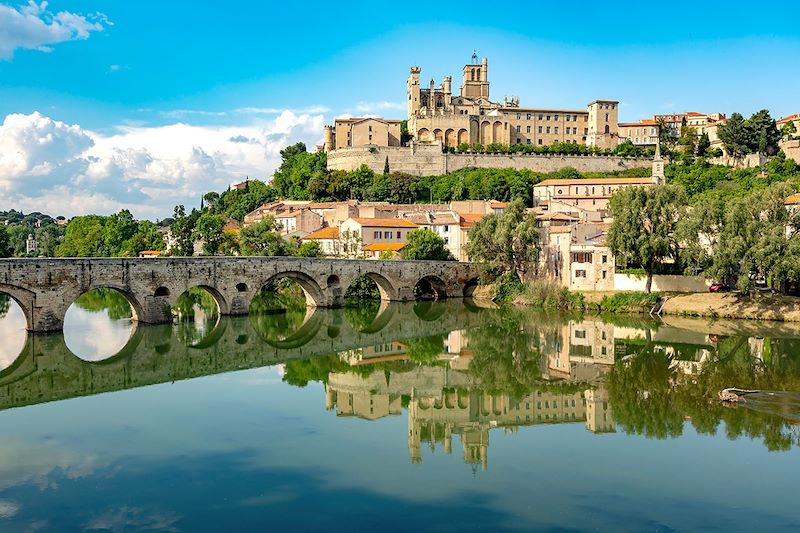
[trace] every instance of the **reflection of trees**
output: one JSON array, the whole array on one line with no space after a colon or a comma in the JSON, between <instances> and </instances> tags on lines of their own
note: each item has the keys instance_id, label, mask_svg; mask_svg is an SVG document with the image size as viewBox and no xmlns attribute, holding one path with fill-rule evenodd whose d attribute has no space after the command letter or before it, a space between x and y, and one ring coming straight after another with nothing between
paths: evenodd
<instances>
[{"instance_id":1,"label":"reflection of trees","mask_svg":"<svg viewBox=\"0 0 800 533\"><path fill-rule=\"evenodd\" d=\"M542 381L540 339L540 325L529 319L529 315L518 310L502 309L491 313L485 313L486 318L481 325L468 331L469 346L474 355L470 363L469 370L487 390L506 393L517 399L534 390Z\"/></svg>"},{"instance_id":2,"label":"reflection of trees","mask_svg":"<svg viewBox=\"0 0 800 533\"><path fill-rule=\"evenodd\" d=\"M81 309L95 313L106 312L111 320L118 320L129 319L133 316L130 304L126 298L116 290L108 288L96 288L85 293L75 300L75 305Z\"/></svg>"},{"instance_id":3,"label":"reflection of trees","mask_svg":"<svg viewBox=\"0 0 800 533\"><path fill-rule=\"evenodd\" d=\"M345 300L353 300L356 305L360 305L365 300L380 300L380 291L376 282L367 275L362 275L355 279L348 288L345 293Z\"/></svg>"},{"instance_id":4,"label":"reflection of trees","mask_svg":"<svg viewBox=\"0 0 800 533\"><path fill-rule=\"evenodd\" d=\"M186 344L196 344L207 336L217 323L219 316L219 309L216 301L212 295L204 289L195 287L188 290L179 296L172 308L172 312L176 329L176 337Z\"/></svg>"},{"instance_id":5,"label":"reflection of trees","mask_svg":"<svg viewBox=\"0 0 800 533\"><path fill-rule=\"evenodd\" d=\"M368 300L361 301L348 301L344 310L344 314L346 319L353 329L360 331L367 329L375 320L379 313L381 304L380 300Z\"/></svg>"},{"instance_id":6,"label":"reflection of trees","mask_svg":"<svg viewBox=\"0 0 800 533\"><path fill-rule=\"evenodd\" d=\"M263 339L278 340L283 340L295 333L304 323L307 311L305 298L300 295L281 292L262 291L256 295L251 304L249 319L254 329Z\"/></svg>"},{"instance_id":7,"label":"reflection of trees","mask_svg":"<svg viewBox=\"0 0 800 533\"><path fill-rule=\"evenodd\" d=\"M761 438L769 450L788 450L793 444L800 446L800 395L789 391L800 391L800 342L793 339L764 339L763 358L754 357L747 337L722 338L697 375L692 376L679 373L673 365L674 359L652 344L638 347L632 357L616 363L609 377L608 388L616 420L628 432L659 438L676 437L682 434L684 420L688 418L698 433L715 434L721 422L725 423L726 436L732 439L740 437ZM733 386L743 388L779 392L750 396L742 405L724 406L717 399L717 391Z\"/></svg>"},{"instance_id":8,"label":"reflection of trees","mask_svg":"<svg viewBox=\"0 0 800 533\"><path fill-rule=\"evenodd\" d=\"M0 319L6 316L10 308L10 297L4 293L0 293Z\"/></svg>"}]
</instances>

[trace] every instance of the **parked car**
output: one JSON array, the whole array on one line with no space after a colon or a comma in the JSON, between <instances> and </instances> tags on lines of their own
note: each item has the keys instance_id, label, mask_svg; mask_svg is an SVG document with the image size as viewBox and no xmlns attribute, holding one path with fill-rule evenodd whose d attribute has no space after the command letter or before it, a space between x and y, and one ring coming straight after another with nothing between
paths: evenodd
<instances>
[{"instance_id":1,"label":"parked car","mask_svg":"<svg viewBox=\"0 0 800 533\"><path fill-rule=\"evenodd\" d=\"M718 282L714 282L708 287L708 291L713 293L720 292L726 292L732 289L723 283Z\"/></svg>"}]
</instances>

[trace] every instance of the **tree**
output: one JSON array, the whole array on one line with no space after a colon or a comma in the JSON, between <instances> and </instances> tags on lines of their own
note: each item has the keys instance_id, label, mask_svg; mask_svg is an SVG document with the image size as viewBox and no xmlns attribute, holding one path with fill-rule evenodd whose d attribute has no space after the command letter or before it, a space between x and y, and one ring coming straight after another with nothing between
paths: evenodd
<instances>
[{"instance_id":1,"label":"tree","mask_svg":"<svg viewBox=\"0 0 800 533\"><path fill-rule=\"evenodd\" d=\"M411 231L407 235L407 244L401 253L403 259L410 260L427 260L450 261L455 260L452 254L447 248L443 238L429 229L425 228Z\"/></svg>"},{"instance_id":2,"label":"tree","mask_svg":"<svg viewBox=\"0 0 800 533\"><path fill-rule=\"evenodd\" d=\"M794 121L790 120L782 126L780 131L782 136L785 140L792 140L794 135L797 131Z\"/></svg>"},{"instance_id":3,"label":"tree","mask_svg":"<svg viewBox=\"0 0 800 533\"><path fill-rule=\"evenodd\" d=\"M608 234L608 246L616 256L617 264L635 264L643 268L647 275L646 292L650 292L654 270L667 258L677 259L677 244L675 235L675 228L682 215L686 200L686 193L680 186L672 185L647 186L618 189L612 196L609 205L614 218Z\"/></svg>"},{"instance_id":4,"label":"tree","mask_svg":"<svg viewBox=\"0 0 800 533\"><path fill-rule=\"evenodd\" d=\"M685 154L691 156L695 155L698 142L698 136L696 131L694 128L687 126L682 126L679 143L683 148Z\"/></svg>"},{"instance_id":5,"label":"tree","mask_svg":"<svg viewBox=\"0 0 800 533\"><path fill-rule=\"evenodd\" d=\"M778 151L778 144L781 138L781 134L777 128L776 122L770 115L769 110L763 109L752 115L745 123L746 127L749 131L750 143L750 151L760 153L766 155L775 155Z\"/></svg>"},{"instance_id":6,"label":"tree","mask_svg":"<svg viewBox=\"0 0 800 533\"><path fill-rule=\"evenodd\" d=\"M65 235L64 241L56 250L56 257L99 257L108 256L105 246L105 217L94 215L74 217L68 224Z\"/></svg>"},{"instance_id":7,"label":"tree","mask_svg":"<svg viewBox=\"0 0 800 533\"><path fill-rule=\"evenodd\" d=\"M322 248L318 241L305 241L299 246L297 250L296 255L300 257L319 257L323 256Z\"/></svg>"},{"instance_id":8,"label":"tree","mask_svg":"<svg viewBox=\"0 0 800 533\"><path fill-rule=\"evenodd\" d=\"M193 236L194 240L202 240L203 244L203 251L205 255L213 255L217 253L223 238L223 228L225 224L225 220L222 216L208 212L204 212L198 219L194 227Z\"/></svg>"},{"instance_id":9,"label":"tree","mask_svg":"<svg viewBox=\"0 0 800 533\"><path fill-rule=\"evenodd\" d=\"M707 156L707 152L711 145L708 133L704 132L699 137L697 141L696 148L696 155L702 157Z\"/></svg>"},{"instance_id":10,"label":"tree","mask_svg":"<svg viewBox=\"0 0 800 533\"><path fill-rule=\"evenodd\" d=\"M718 137L722 142L727 153L735 158L741 158L750 153L751 139L751 130L748 128L742 115L738 113L733 113L726 124L721 124L718 128Z\"/></svg>"},{"instance_id":11,"label":"tree","mask_svg":"<svg viewBox=\"0 0 800 533\"><path fill-rule=\"evenodd\" d=\"M170 251L172 255L183 256L190 256L194 253L193 224L191 218L186 216L184 205L175 206L174 213L174 222L170 228L172 239L174 243L173 247Z\"/></svg>"},{"instance_id":12,"label":"tree","mask_svg":"<svg viewBox=\"0 0 800 533\"><path fill-rule=\"evenodd\" d=\"M384 171L383 172L384 175L388 175L390 172L389 162L388 155L387 155L385 159Z\"/></svg>"},{"instance_id":13,"label":"tree","mask_svg":"<svg viewBox=\"0 0 800 533\"><path fill-rule=\"evenodd\" d=\"M312 200L309 187L311 181L327 180L327 161L325 152L307 153L305 144L301 142L288 147L280 152L283 162L273 176L272 184L280 197L299 200Z\"/></svg>"},{"instance_id":14,"label":"tree","mask_svg":"<svg viewBox=\"0 0 800 533\"><path fill-rule=\"evenodd\" d=\"M289 245L277 232L279 227L272 217L266 217L260 222L244 227L241 231L239 235L242 251L246 255L273 256L284 256L289 255Z\"/></svg>"},{"instance_id":15,"label":"tree","mask_svg":"<svg viewBox=\"0 0 800 533\"><path fill-rule=\"evenodd\" d=\"M466 246L467 255L473 260L482 263L486 275L496 277L506 273L514 273L523 281L531 263L535 263L539 253L539 236L535 224L535 217L526 213L523 199L515 199L502 214L492 214L485 216L469 230L469 241Z\"/></svg>"},{"instance_id":16,"label":"tree","mask_svg":"<svg viewBox=\"0 0 800 533\"><path fill-rule=\"evenodd\" d=\"M9 241L9 236L7 231L4 226L0 226L0 257L11 257L11 249Z\"/></svg>"},{"instance_id":17,"label":"tree","mask_svg":"<svg viewBox=\"0 0 800 533\"><path fill-rule=\"evenodd\" d=\"M717 249L725 224L726 202L724 196L717 191L710 191L699 196L683 217L678 222L676 229L676 236L681 249L681 257L685 264L687 272L695 274L700 270L705 270L710 266Z\"/></svg>"}]
</instances>

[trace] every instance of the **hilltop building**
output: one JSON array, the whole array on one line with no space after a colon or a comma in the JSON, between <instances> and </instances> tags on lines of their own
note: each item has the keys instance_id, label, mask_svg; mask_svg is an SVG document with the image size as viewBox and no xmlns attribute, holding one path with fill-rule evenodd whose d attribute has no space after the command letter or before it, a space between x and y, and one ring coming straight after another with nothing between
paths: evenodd
<instances>
[{"instance_id":1,"label":"hilltop building","mask_svg":"<svg viewBox=\"0 0 800 533\"><path fill-rule=\"evenodd\" d=\"M462 68L463 81L459 93L453 94L451 76L446 76L437 88L433 79L424 89L419 82L422 70L419 66L411 67L407 83L408 121L409 132L417 142L439 142L446 146L454 147L463 144L520 144L541 146L556 143L584 144L601 148L613 148L617 145L618 121L618 102L613 100L597 100L589 104L587 109L558 109L542 107L521 107L518 97L504 98L502 103L490 100L488 61L485 57L479 63L477 55L473 54L471 62Z\"/></svg>"}]
</instances>

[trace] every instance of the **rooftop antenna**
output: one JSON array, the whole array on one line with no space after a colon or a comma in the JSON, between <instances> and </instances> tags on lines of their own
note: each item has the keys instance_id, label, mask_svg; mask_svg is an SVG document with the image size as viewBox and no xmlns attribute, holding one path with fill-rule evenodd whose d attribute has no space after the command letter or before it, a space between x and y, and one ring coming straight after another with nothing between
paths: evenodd
<instances>
[{"instance_id":1,"label":"rooftop antenna","mask_svg":"<svg viewBox=\"0 0 800 533\"><path fill-rule=\"evenodd\" d=\"M471 58L471 60L473 65L478 64L478 57L475 49Z\"/></svg>"}]
</instances>

